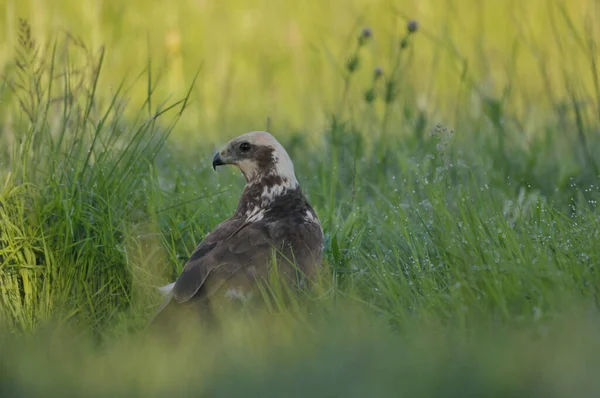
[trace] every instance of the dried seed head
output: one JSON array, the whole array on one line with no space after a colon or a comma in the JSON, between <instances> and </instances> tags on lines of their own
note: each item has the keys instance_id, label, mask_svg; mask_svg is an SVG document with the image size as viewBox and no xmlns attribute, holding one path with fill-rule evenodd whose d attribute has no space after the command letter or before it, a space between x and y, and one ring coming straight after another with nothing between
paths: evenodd
<instances>
[{"instance_id":1,"label":"dried seed head","mask_svg":"<svg viewBox=\"0 0 600 398\"><path fill-rule=\"evenodd\" d=\"M408 21L407 26L407 30L410 34L414 33L418 30L419 26L419 25L418 21L412 19Z\"/></svg>"}]
</instances>

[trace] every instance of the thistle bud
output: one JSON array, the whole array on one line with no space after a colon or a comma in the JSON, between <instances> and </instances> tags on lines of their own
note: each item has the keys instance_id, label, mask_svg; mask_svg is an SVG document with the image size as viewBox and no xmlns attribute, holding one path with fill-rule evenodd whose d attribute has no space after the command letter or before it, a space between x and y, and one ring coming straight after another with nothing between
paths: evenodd
<instances>
[{"instance_id":1,"label":"thistle bud","mask_svg":"<svg viewBox=\"0 0 600 398\"><path fill-rule=\"evenodd\" d=\"M364 92L364 98L365 102L369 103L369 104L373 102L376 98L376 94L374 89L372 88L371 88Z\"/></svg>"},{"instance_id":2,"label":"thistle bud","mask_svg":"<svg viewBox=\"0 0 600 398\"><path fill-rule=\"evenodd\" d=\"M358 39L359 46L361 46L372 37L372 32L371 28L365 27L362 31Z\"/></svg>"},{"instance_id":3,"label":"thistle bud","mask_svg":"<svg viewBox=\"0 0 600 398\"><path fill-rule=\"evenodd\" d=\"M407 30L409 34L415 33L418 30L419 26L418 21L412 19L408 21L407 26Z\"/></svg>"},{"instance_id":4,"label":"thistle bud","mask_svg":"<svg viewBox=\"0 0 600 398\"><path fill-rule=\"evenodd\" d=\"M354 72L358 69L359 65L359 59L357 55L354 55L347 60L346 67L349 73L353 73Z\"/></svg>"}]
</instances>

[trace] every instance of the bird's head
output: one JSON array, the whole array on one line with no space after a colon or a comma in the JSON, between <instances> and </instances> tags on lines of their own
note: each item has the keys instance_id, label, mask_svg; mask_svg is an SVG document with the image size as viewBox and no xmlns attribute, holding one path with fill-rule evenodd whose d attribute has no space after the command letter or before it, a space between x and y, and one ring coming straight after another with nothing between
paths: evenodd
<instances>
[{"instance_id":1,"label":"bird's head","mask_svg":"<svg viewBox=\"0 0 600 398\"><path fill-rule=\"evenodd\" d=\"M238 166L249 184L261 181L269 178L281 181L274 181L278 185L284 185L291 188L298 185L295 175L292 161L283 146L270 134L266 132L258 131L244 134L230 141L224 149L214 155L212 166L216 170L217 166L225 165L229 164Z\"/></svg>"}]
</instances>

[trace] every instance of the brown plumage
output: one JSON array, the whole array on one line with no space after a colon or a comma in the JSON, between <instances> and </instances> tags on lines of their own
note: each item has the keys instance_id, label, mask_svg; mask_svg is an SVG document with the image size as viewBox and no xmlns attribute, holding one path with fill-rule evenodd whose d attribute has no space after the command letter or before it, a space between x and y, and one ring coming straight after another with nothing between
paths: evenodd
<instances>
[{"instance_id":1,"label":"brown plumage","mask_svg":"<svg viewBox=\"0 0 600 398\"><path fill-rule=\"evenodd\" d=\"M267 278L272 260L276 259L279 274L284 276L287 282L296 283L314 279L321 264L323 247L323 232L317 216L305 197L296 179L293 165L286 151L273 136L265 132L251 132L238 137L229 142L225 149L215 155L212 167L228 164L237 165L245 177L247 182L233 216L217 225L197 247L186 264L181 274L174 283L163 288L166 298L153 322L168 319L168 314L185 308L206 317L216 310L212 304L230 301L246 300L257 293L256 288L257 282Z\"/></svg>"}]
</instances>

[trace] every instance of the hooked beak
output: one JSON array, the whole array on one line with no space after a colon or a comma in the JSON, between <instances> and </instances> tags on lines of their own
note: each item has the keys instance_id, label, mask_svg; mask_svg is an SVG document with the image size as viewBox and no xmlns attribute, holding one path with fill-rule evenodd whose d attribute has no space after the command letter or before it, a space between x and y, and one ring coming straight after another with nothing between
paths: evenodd
<instances>
[{"instance_id":1,"label":"hooked beak","mask_svg":"<svg viewBox=\"0 0 600 398\"><path fill-rule=\"evenodd\" d=\"M214 170L216 171L216 167L218 166L225 165L226 163L219 152L217 152L214 157L213 160L212 165Z\"/></svg>"}]
</instances>

